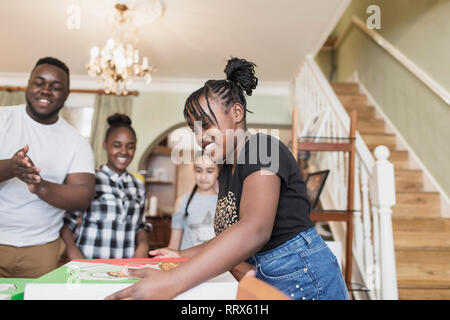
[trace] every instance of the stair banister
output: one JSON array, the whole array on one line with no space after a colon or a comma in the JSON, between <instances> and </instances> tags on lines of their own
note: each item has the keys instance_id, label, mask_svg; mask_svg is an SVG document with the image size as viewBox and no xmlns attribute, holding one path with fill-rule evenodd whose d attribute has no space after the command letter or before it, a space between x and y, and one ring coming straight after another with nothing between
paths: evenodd
<instances>
[{"instance_id":1,"label":"stair banister","mask_svg":"<svg viewBox=\"0 0 450 320\"><path fill-rule=\"evenodd\" d=\"M339 100L328 82L319 67L315 62L313 56L308 55L305 60L312 72L315 78L320 85L321 89L327 97L329 101L331 106L341 106L341 108L333 108L336 115L342 126L348 134L349 128L350 118L341 104ZM372 155L366 145L362 142L362 138L357 131L356 148L357 152L362 159L364 159L364 164L369 171L371 171L375 162Z\"/></svg>"},{"instance_id":2,"label":"stair banister","mask_svg":"<svg viewBox=\"0 0 450 320\"><path fill-rule=\"evenodd\" d=\"M381 165L376 162L366 144L357 131L356 136L356 169L354 179L355 197L353 201L354 207L360 210L354 214L355 237L352 244L354 248L354 260L357 272L353 274L354 280L370 290L366 295L355 292L360 298L379 299L396 299L398 295L397 289L394 247L392 231L391 210L392 202L385 201L387 198L374 198L373 189L381 189L386 192L394 191L389 195L395 199L395 187L392 176L380 174L389 162L386 157L381 159ZM297 121L301 130L318 112L331 111L325 122L325 132L318 135L335 138L348 136L350 128L350 118L346 111L312 56L307 56L302 65L298 74L294 79L291 86L292 100ZM342 152L334 153L312 153L309 161L311 168L320 170L329 169L330 173L323 191L322 203L325 207L335 209L343 209L347 207L346 191L348 186L347 176L348 160ZM344 241L342 234L343 230L341 225L339 223L330 225L337 241ZM374 179L374 170L378 170L376 182ZM372 199L377 199L376 204Z\"/></svg>"},{"instance_id":3,"label":"stair banister","mask_svg":"<svg viewBox=\"0 0 450 320\"><path fill-rule=\"evenodd\" d=\"M377 160L373 170L373 177L371 187L371 195L372 203L377 207L379 222L380 258L381 270L381 299L386 300L398 300L398 295L396 269L392 223L392 212L391 207L396 204L395 191L394 165L387 160L390 154L389 149L384 146L377 146L374 152Z\"/></svg>"}]
</instances>

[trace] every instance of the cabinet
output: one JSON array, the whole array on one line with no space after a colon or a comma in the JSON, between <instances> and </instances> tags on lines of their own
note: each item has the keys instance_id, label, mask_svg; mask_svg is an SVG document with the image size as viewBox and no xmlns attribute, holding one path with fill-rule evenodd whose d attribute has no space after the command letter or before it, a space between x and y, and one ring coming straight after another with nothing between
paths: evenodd
<instances>
[{"instance_id":1,"label":"cabinet","mask_svg":"<svg viewBox=\"0 0 450 320\"><path fill-rule=\"evenodd\" d=\"M170 238L171 226L171 215L160 215L152 217L147 216L146 221L152 224L153 229L150 235L149 245L151 250L168 246Z\"/></svg>"},{"instance_id":2,"label":"cabinet","mask_svg":"<svg viewBox=\"0 0 450 320\"><path fill-rule=\"evenodd\" d=\"M148 216L150 208L150 197L155 196L157 199L157 215L171 215L174 210L174 205L177 194L177 167L173 162L171 158L171 149L166 146L158 145L148 157L146 161L146 170L147 172L145 176L146 194L146 202L145 211Z\"/></svg>"}]
</instances>

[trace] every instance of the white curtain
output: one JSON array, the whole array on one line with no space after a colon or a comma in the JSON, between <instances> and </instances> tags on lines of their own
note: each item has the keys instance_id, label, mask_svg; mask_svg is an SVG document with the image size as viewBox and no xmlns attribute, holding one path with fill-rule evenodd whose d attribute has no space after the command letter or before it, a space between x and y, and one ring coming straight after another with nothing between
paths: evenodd
<instances>
[{"instance_id":1,"label":"white curtain","mask_svg":"<svg viewBox=\"0 0 450 320\"><path fill-rule=\"evenodd\" d=\"M0 91L0 106L12 106L16 105L25 104L26 102L25 96L25 92L19 91Z\"/></svg>"}]
</instances>

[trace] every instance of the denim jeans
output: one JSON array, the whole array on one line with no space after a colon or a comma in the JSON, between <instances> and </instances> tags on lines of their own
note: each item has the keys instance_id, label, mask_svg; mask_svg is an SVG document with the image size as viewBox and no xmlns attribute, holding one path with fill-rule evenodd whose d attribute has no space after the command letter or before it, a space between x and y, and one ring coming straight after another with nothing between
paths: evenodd
<instances>
[{"instance_id":1,"label":"denim jeans","mask_svg":"<svg viewBox=\"0 0 450 320\"><path fill-rule=\"evenodd\" d=\"M293 299L304 300L348 300L349 296L344 279L336 258L314 227L298 234L276 248L251 256L247 262L255 266L257 270L257 277L277 288Z\"/></svg>"}]
</instances>

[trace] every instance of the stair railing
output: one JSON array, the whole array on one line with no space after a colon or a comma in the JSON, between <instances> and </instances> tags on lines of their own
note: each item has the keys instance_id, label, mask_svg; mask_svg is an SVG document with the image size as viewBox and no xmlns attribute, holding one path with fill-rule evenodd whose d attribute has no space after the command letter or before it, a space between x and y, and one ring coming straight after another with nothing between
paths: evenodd
<instances>
[{"instance_id":1,"label":"stair railing","mask_svg":"<svg viewBox=\"0 0 450 320\"><path fill-rule=\"evenodd\" d=\"M362 293L354 293L362 298L375 299L398 299L395 259L391 213L391 208L395 203L395 190L393 164L388 161L389 151L385 146L378 146L375 151L376 161L358 132L356 136L355 179L354 188L354 226L353 249L354 255L353 262L356 267L352 275L352 280L362 285L367 294L364 298ZM298 111L298 129L299 135L312 118L322 111L327 111L328 115L324 120L324 128L320 136L336 139L348 136L350 119L344 108L312 56L307 56L298 73L291 84L291 96L293 105ZM308 162L310 167L319 170L330 170L321 198L321 203L325 209L345 210L347 198L348 155L343 152L312 152ZM341 242L345 243L345 229L343 224L338 222L330 223L334 238Z\"/></svg>"}]
</instances>

